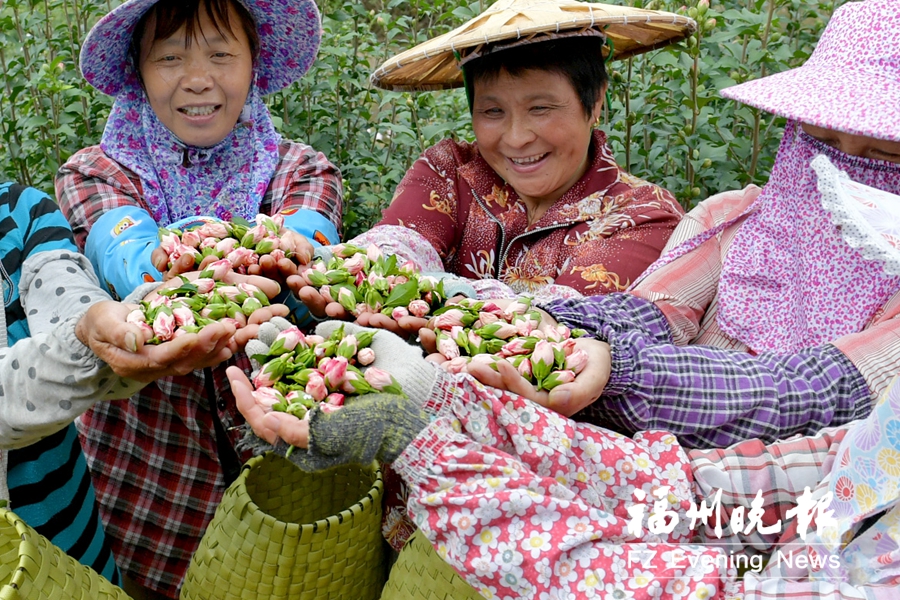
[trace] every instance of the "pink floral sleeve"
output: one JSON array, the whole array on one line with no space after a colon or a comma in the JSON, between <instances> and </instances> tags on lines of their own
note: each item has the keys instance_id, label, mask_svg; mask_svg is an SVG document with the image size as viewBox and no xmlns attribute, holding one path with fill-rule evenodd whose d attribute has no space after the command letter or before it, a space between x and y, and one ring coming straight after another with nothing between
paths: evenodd
<instances>
[{"instance_id":1,"label":"pink floral sleeve","mask_svg":"<svg viewBox=\"0 0 900 600\"><path fill-rule=\"evenodd\" d=\"M374 244L390 255L397 255L399 259L413 261L423 272L441 272L446 270L442 260L432 244L423 236L414 230L406 227L393 225L377 225L370 230L357 236L346 243L364 247Z\"/></svg>"},{"instance_id":2,"label":"pink floral sleeve","mask_svg":"<svg viewBox=\"0 0 900 600\"><path fill-rule=\"evenodd\" d=\"M413 519L439 552L470 584L489 598L583 598L620 597L687 598L730 598L740 594L740 586L721 549L691 544L687 511L693 500L689 460L672 434L646 431L632 438L570 420L518 396L484 387L467 376L445 376L427 407L438 416L404 452L393 466L410 487L408 509ZM650 533L647 526L637 536L628 530L629 508L639 504L634 493L652 494L667 485L670 509L680 520L668 533Z\"/></svg>"}]
</instances>

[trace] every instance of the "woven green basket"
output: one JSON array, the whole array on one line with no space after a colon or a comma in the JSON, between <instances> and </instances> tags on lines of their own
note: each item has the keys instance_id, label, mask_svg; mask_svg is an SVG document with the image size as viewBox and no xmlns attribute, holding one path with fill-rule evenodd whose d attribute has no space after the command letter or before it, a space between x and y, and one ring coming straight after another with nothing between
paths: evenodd
<instances>
[{"instance_id":1,"label":"woven green basket","mask_svg":"<svg viewBox=\"0 0 900 600\"><path fill-rule=\"evenodd\" d=\"M81 564L34 530L12 512L0 507L0 600L130 600L123 590L115 586L91 568Z\"/></svg>"},{"instance_id":2,"label":"woven green basket","mask_svg":"<svg viewBox=\"0 0 900 600\"><path fill-rule=\"evenodd\" d=\"M383 589L381 600L481 600L482 596L473 588L446 562L441 558L427 539L420 531L416 531L405 544L391 570L390 575Z\"/></svg>"},{"instance_id":3,"label":"woven green basket","mask_svg":"<svg viewBox=\"0 0 900 600\"><path fill-rule=\"evenodd\" d=\"M245 464L239 477L228 489L190 563L181 591L180 600L314 600L376 600L379 596L385 578L384 545L381 530L383 484L377 467L346 466L319 473L305 473L280 456L271 453L251 459Z\"/></svg>"}]
</instances>

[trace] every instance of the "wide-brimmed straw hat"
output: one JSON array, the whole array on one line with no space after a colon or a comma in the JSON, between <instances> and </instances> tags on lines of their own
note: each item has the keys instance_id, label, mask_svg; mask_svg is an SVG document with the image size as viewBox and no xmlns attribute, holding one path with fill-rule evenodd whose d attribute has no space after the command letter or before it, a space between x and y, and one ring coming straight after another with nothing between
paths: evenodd
<instances>
[{"instance_id":1,"label":"wide-brimmed straw hat","mask_svg":"<svg viewBox=\"0 0 900 600\"><path fill-rule=\"evenodd\" d=\"M601 34L609 39L614 49L613 58L625 58L682 40L697 30L694 19L672 13L605 4L580 2L573 0L499 0L484 12L456 29L418 45L386 61L371 76L372 84L380 88L398 91L425 91L459 87L463 85L463 76L457 59L464 61L474 53L481 53L484 48L501 44L505 47L576 35Z\"/></svg>"},{"instance_id":2,"label":"wide-brimmed straw hat","mask_svg":"<svg viewBox=\"0 0 900 600\"><path fill-rule=\"evenodd\" d=\"M278 91L296 81L306 73L314 61L321 38L321 23L318 10L313 0L238 0L250 13L256 22L260 45L255 67L257 86L262 94ZM135 75L135 68L129 55L129 49L135 27L143 15L160 0L128 0L103 17L89 32L81 49L80 64L83 75L92 86L109 95L116 96L125 88L126 82Z\"/></svg>"},{"instance_id":3,"label":"wide-brimmed straw hat","mask_svg":"<svg viewBox=\"0 0 900 600\"><path fill-rule=\"evenodd\" d=\"M810 58L800 67L721 90L720 95L778 115L832 130L892 141L900 141L900 0L865 0L844 4L835 11Z\"/></svg>"}]
</instances>

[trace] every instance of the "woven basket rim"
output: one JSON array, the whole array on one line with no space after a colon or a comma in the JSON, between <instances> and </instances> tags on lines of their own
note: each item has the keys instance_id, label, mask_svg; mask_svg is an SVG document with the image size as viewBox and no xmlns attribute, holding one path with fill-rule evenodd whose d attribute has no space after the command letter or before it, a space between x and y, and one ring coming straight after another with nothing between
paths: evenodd
<instances>
[{"instance_id":1,"label":"woven basket rim","mask_svg":"<svg viewBox=\"0 0 900 600\"><path fill-rule=\"evenodd\" d=\"M17 566L9 581L0 582L0 587L11 586L18 590L24 588L26 574L27 572L23 564L25 555L23 551L21 542L26 541L30 534L29 526L17 515L9 509L4 507L0 509L4 521L15 528L19 537L19 541L17 555L18 559ZM33 561L40 563L41 561L39 557L30 557ZM32 547L37 548L34 544Z\"/></svg>"},{"instance_id":2,"label":"woven basket rim","mask_svg":"<svg viewBox=\"0 0 900 600\"><path fill-rule=\"evenodd\" d=\"M345 519L350 519L366 510L376 502L379 502L384 490L384 486L381 469L373 462L375 480L363 497L350 506L325 518L307 523L298 523L282 521L264 510L251 498L249 492L243 495L246 510L260 513L267 524L284 523L290 528L297 527L299 532L310 531L315 534L322 529L327 530L334 524L341 524ZM253 468L267 459L274 457L284 460L288 460L274 453L270 452L263 455L253 457L244 464L239 479L242 479L242 485L246 491L246 479ZM360 469L364 470L368 467L359 465Z\"/></svg>"}]
</instances>

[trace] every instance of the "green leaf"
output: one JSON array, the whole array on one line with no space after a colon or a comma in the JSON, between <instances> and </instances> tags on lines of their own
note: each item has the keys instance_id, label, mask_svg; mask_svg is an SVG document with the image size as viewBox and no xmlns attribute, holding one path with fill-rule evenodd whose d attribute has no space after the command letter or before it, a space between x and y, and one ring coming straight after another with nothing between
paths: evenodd
<instances>
[{"instance_id":1,"label":"green leaf","mask_svg":"<svg viewBox=\"0 0 900 600\"><path fill-rule=\"evenodd\" d=\"M402 284L396 285L391 291L384 303L384 307L391 308L401 306L407 306L410 302L418 297L418 285L416 281L411 280Z\"/></svg>"}]
</instances>

